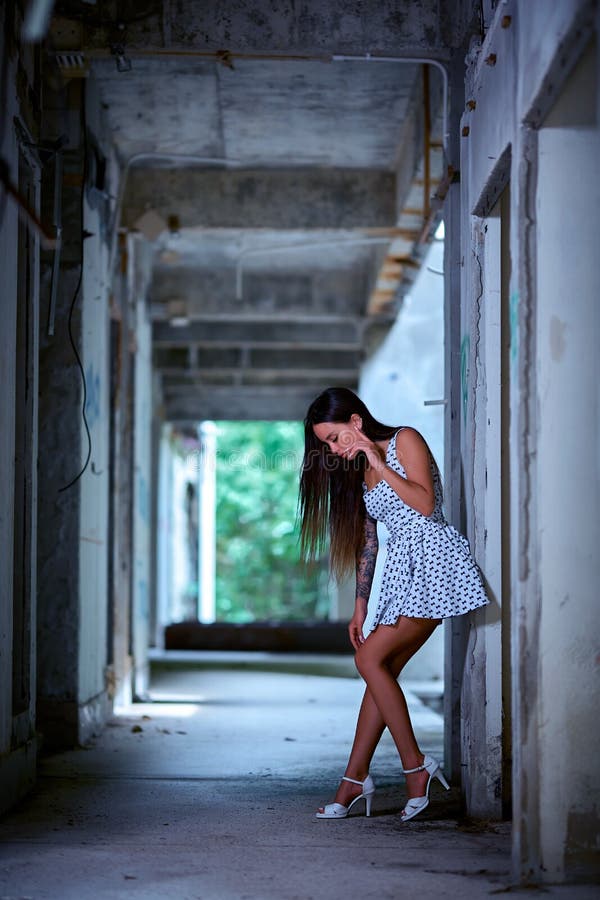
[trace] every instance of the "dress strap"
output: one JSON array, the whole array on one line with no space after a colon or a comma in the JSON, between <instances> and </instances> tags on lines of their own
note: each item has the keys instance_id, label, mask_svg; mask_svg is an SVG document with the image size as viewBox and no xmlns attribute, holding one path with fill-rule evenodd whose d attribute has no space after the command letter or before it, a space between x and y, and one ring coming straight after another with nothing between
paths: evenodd
<instances>
[{"instance_id":1,"label":"dress strap","mask_svg":"<svg viewBox=\"0 0 600 900\"><path fill-rule=\"evenodd\" d=\"M396 449L396 442L398 434L407 426L402 426L396 430L396 431L388 443L386 454L386 464L396 471L405 476L405 471L397 456Z\"/></svg>"},{"instance_id":2,"label":"dress strap","mask_svg":"<svg viewBox=\"0 0 600 900\"><path fill-rule=\"evenodd\" d=\"M403 427L398 428L391 438L390 438L386 452L386 462L389 455L393 454L395 456L396 445L396 441L398 434L402 431L405 426L401 426Z\"/></svg>"}]
</instances>

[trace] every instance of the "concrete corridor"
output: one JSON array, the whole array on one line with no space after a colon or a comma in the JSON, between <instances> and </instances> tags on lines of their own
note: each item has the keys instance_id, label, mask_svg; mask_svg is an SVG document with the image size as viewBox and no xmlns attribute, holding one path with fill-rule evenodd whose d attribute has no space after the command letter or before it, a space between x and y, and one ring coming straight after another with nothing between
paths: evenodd
<instances>
[{"instance_id":1,"label":"concrete corridor","mask_svg":"<svg viewBox=\"0 0 600 900\"><path fill-rule=\"evenodd\" d=\"M435 783L431 807L424 816L403 827L398 817L404 793L391 739L385 735L371 769L378 787L370 820L361 815L337 822L315 820L314 807L331 798L345 761L361 690L359 679L333 676L348 674L351 661L329 659L326 674L297 671L261 671L248 668L231 656L221 667L172 668L154 665L150 691L154 702L138 704L116 715L91 747L43 758L35 791L0 823L0 900L86 900L90 898L176 898L180 900L311 900L315 898L485 897L498 893L537 895L537 889L510 887L510 836L508 823L471 825L460 818L458 791L446 798ZM413 719L423 749L441 755L443 719L421 702L406 684ZM594 888L569 886L543 888L544 895L585 900L597 895Z\"/></svg>"}]
</instances>

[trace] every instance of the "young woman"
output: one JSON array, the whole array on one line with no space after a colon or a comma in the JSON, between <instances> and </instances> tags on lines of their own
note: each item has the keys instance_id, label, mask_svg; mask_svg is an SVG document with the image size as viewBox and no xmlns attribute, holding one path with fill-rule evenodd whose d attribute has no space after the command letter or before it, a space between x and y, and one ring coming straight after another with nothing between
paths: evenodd
<instances>
[{"instance_id":1,"label":"young woman","mask_svg":"<svg viewBox=\"0 0 600 900\"><path fill-rule=\"evenodd\" d=\"M368 816L375 788L369 770L371 759L386 725L398 750L407 784L408 799L402 814L403 822L413 818L428 806L430 782L435 778L448 787L437 760L420 752L411 723L406 702L397 678L402 669L445 617L463 614L488 603L476 563L472 559L466 539L443 519L440 472L423 437L411 427L389 427L375 420L362 401L348 388L329 388L311 403L305 419L305 452L300 487L301 541L306 559L318 557L329 533L331 565L338 579L356 567L356 604L348 629L357 667L366 684L349 761L334 801L318 809L318 818L344 818L357 801L364 798ZM382 520L390 533L380 593L370 634L365 639L363 632L378 546L376 522Z\"/></svg>"}]
</instances>

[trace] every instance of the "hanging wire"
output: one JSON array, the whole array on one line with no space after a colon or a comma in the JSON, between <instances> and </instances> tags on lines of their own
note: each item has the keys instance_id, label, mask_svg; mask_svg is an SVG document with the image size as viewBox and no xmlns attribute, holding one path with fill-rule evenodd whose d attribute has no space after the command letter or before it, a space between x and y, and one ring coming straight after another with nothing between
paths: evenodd
<instances>
[{"instance_id":1,"label":"hanging wire","mask_svg":"<svg viewBox=\"0 0 600 900\"><path fill-rule=\"evenodd\" d=\"M80 255L81 259L78 278L71 302L68 317L68 335L79 370L82 382L82 403L81 414L87 437L88 447L86 459L79 473L69 482L59 489L59 493L65 491L74 485L82 476L88 467L92 453L92 441L86 413L87 397L87 382L81 358L73 334L72 325L74 309L81 290L83 276L84 254L84 241L86 236L84 228L85 194L85 189L88 173L88 147L86 123L85 98L85 87L83 87L81 105L81 124L83 139L83 173L80 200Z\"/></svg>"}]
</instances>

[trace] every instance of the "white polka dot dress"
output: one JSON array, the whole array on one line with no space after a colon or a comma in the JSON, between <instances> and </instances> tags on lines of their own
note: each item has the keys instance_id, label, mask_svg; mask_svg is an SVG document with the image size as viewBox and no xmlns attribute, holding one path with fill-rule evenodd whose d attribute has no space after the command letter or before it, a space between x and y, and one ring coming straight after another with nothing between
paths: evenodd
<instances>
[{"instance_id":1,"label":"white polka dot dress","mask_svg":"<svg viewBox=\"0 0 600 900\"><path fill-rule=\"evenodd\" d=\"M379 600L371 628L381 624L395 624L400 615L424 618L445 618L466 613L488 603L478 567L471 555L467 539L445 521L442 509L442 491L439 471L432 460L431 464L435 497L435 509L430 517L423 515L404 502L384 479L368 491L364 485L364 499L367 510L372 517L384 522L390 534L387 545L387 554L383 571ZM396 433L389 442L386 454L386 464L406 479L406 474L396 455Z\"/></svg>"}]
</instances>

